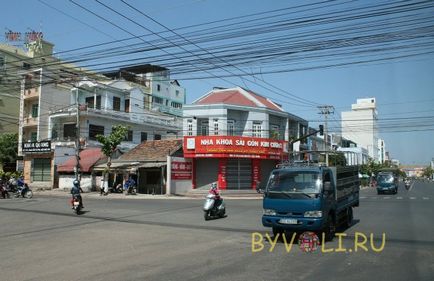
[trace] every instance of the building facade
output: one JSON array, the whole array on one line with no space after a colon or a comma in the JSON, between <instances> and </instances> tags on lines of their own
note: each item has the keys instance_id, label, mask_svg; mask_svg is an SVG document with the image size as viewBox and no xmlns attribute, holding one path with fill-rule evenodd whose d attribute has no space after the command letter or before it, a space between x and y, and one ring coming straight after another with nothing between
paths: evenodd
<instances>
[{"instance_id":1,"label":"building facade","mask_svg":"<svg viewBox=\"0 0 434 281\"><path fill-rule=\"evenodd\" d=\"M251 91L238 87L229 89L214 89L189 105L184 106L183 130L184 134L184 157L192 160L193 171L192 182L193 188L208 188L212 182L218 182L219 188L234 190L255 189L258 182L265 182L269 173L278 162L288 158L288 141L291 131L293 139L302 134L300 128L308 127L306 121L287 113L277 104L266 98Z\"/></svg>"},{"instance_id":2,"label":"building facade","mask_svg":"<svg viewBox=\"0 0 434 281\"><path fill-rule=\"evenodd\" d=\"M368 150L369 157L375 160L377 163L379 159L378 138L379 139L378 135L377 112L375 98L364 98L362 99L357 99L356 104L352 104L352 111L341 112L341 117L342 137L356 142L358 147L362 147Z\"/></svg>"}]
</instances>

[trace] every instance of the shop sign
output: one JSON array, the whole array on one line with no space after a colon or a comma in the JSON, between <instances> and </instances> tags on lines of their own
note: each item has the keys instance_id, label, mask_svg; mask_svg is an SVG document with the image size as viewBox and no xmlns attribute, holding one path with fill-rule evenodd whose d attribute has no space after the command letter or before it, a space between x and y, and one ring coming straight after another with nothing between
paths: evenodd
<instances>
[{"instance_id":1,"label":"shop sign","mask_svg":"<svg viewBox=\"0 0 434 281\"><path fill-rule=\"evenodd\" d=\"M176 160L178 161L172 161L171 164L171 179L178 180L191 180L192 178L192 162L188 161Z\"/></svg>"},{"instance_id":2,"label":"shop sign","mask_svg":"<svg viewBox=\"0 0 434 281\"><path fill-rule=\"evenodd\" d=\"M224 136L198 136L194 137L184 137L184 155L190 155L192 154L199 155L243 154L247 158L268 158L271 156L280 156L287 151L286 146L286 142L278 140L248 137ZM230 157L229 155L225 157Z\"/></svg>"},{"instance_id":3,"label":"shop sign","mask_svg":"<svg viewBox=\"0 0 434 281\"><path fill-rule=\"evenodd\" d=\"M51 141L42 141L38 142L23 142L22 145L22 151L27 153L34 152L51 152Z\"/></svg>"}]
</instances>

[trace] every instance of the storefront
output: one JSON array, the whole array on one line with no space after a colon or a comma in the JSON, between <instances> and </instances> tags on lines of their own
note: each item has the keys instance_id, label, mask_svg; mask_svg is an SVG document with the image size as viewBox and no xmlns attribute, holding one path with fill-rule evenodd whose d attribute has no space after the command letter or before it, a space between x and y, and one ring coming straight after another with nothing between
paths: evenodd
<instances>
[{"instance_id":1,"label":"storefront","mask_svg":"<svg viewBox=\"0 0 434 281\"><path fill-rule=\"evenodd\" d=\"M23 160L23 173L25 182L31 183L32 187L37 188L43 188L50 189L55 187L54 174L54 154L51 148L51 141L41 141L39 142L26 142L22 144Z\"/></svg>"},{"instance_id":2,"label":"storefront","mask_svg":"<svg viewBox=\"0 0 434 281\"><path fill-rule=\"evenodd\" d=\"M218 182L219 189L236 190L244 190L255 189L258 181L263 182L267 180L269 174L278 162L287 159L287 142L279 140L250 137L226 136L190 136L184 138L184 142L183 149L185 158L192 158L193 168L193 172L192 185L194 189L207 187L213 182Z\"/></svg>"}]
</instances>

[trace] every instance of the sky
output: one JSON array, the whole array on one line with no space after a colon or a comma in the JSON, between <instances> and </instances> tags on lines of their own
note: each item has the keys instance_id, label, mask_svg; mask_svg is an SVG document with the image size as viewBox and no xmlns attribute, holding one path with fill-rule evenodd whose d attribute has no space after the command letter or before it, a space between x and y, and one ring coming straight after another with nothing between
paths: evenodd
<instances>
[{"instance_id":1,"label":"sky","mask_svg":"<svg viewBox=\"0 0 434 281\"><path fill-rule=\"evenodd\" d=\"M335 35L327 44L335 44L340 48L314 53L321 57L310 57L303 44L308 41L308 36L317 33L324 36L342 27L339 22L297 28L293 25L265 36L240 34L223 42L232 47L236 47L244 40L252 40L251 45L246 48L246 53L260 45L256 40L262 38L269 41L270 48L274 46L270 36L294 37L291 47L302 46L299 53L273 57L241 67L229 56L213 63L226 62L230 68L217 67L203 71L187 72L199 68L194 65L186 65L183 55L189 55L195 49L207 50L203 57L218 49L219 41L199 42L194 46L173 45L163 51L157 50L78 63L83 66L99 63L104 66L109 61L126 63L128 58L145 58L143 62L156 64L161 63L161 56L171 58L164 60L162 64L172 70L172 78L177 79L187 91L187 104L192 102L215 87L233 87L237 85L252 90L281 104L285 110L309 121L311 127L317 128L323 118L318 113L317 105L333 105L336 111L330 118L330 127L339 130L340 111L349 111L358 98L376 97L379 121L379 137L385 140L386 148L392 158L409 165L428 165L434 155L434 56L433 32L434 9L432 5L417 11L416 19L426 17L427 21L424 38L411 39L415 32L405 33L396 26L403 24L402 19L410 19L408 14L389 15L387 8L382 20L387 32L399 30L397 34L387 33L388 38L397 38L397 43L389 42L387 52L379 54L363 53L368 47L362 47L357 52L341 58L335 56L345 53L341 45L357 41L364 19L354 19L346 32L352 36L353 41L337 42L341 35ZM252 15L281 9L285 19L311 18L299 24L305 24L324 15L333 19L339 11L370 5L381 5L384 1L338 1L331 4L320 1L201 0L181 0L177 1L161 0L126 0L134 9L119 1L109 0L87 1L81 0L14 0L2 5L2 16L0 21L5 31L10 30L23 33L33 30L43 32L45 40L55 44L54 50L58 57L64 59L78 58L84 52L108 46L113 49L128 49L130 44L149 48L153 42L174 43L166 39L169 35L183 42L192 38L186 32L182 40L174 33L167 32L167 28L184 35L182 27L195 26L191 30L196 31L205 28L205 36L217 36L212 26L227 24L224 35L236 30L236 22L244 21L243 26L256 25L260 27L271 21L280 19L276 11L263 23ZM403 47L408 42L413 42L415 48L423 48L424 54L410 57ZM151 35L111 44L105 43L140 35L149 34L150 31L161 35ZM353 62L367 58L381 59L361 64ZM398 56L392 60L380 60L388 53ZM255 74L246 76L226 77L236 73ZM97 44L101 46L88 49L76 49ZM267 55L266 42L264 51L261 55ZM214 25L203 25L214 21ZM314 67L319 65L327 65L327 67Z\"/></svg>"}]
</instances>

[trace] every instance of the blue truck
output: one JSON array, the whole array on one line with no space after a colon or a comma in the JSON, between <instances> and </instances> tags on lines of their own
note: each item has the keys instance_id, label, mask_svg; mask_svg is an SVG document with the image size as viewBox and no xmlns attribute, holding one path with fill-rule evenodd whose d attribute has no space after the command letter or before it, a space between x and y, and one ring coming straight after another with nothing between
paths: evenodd
<instances>
[{"instance_id":1,"label":"blue truck","mask_svg":"<svg viewBox=\"0 0 434 281\"><path fill-rule=\"evenodd\" d=\"M326 241L332 240L338 226L343 225L347 227L351 226L353 218L353 207L359 206L359 197L360 183L358 166L341 166L333 167L318 165L310 165L291 164L287 165L279 165L270 174L265 190L260 190L264 194L262 224L266 227L271 227L275 236L279 233L313 231L321 238L323 232Z\"/></svg>"}]
</instances>

